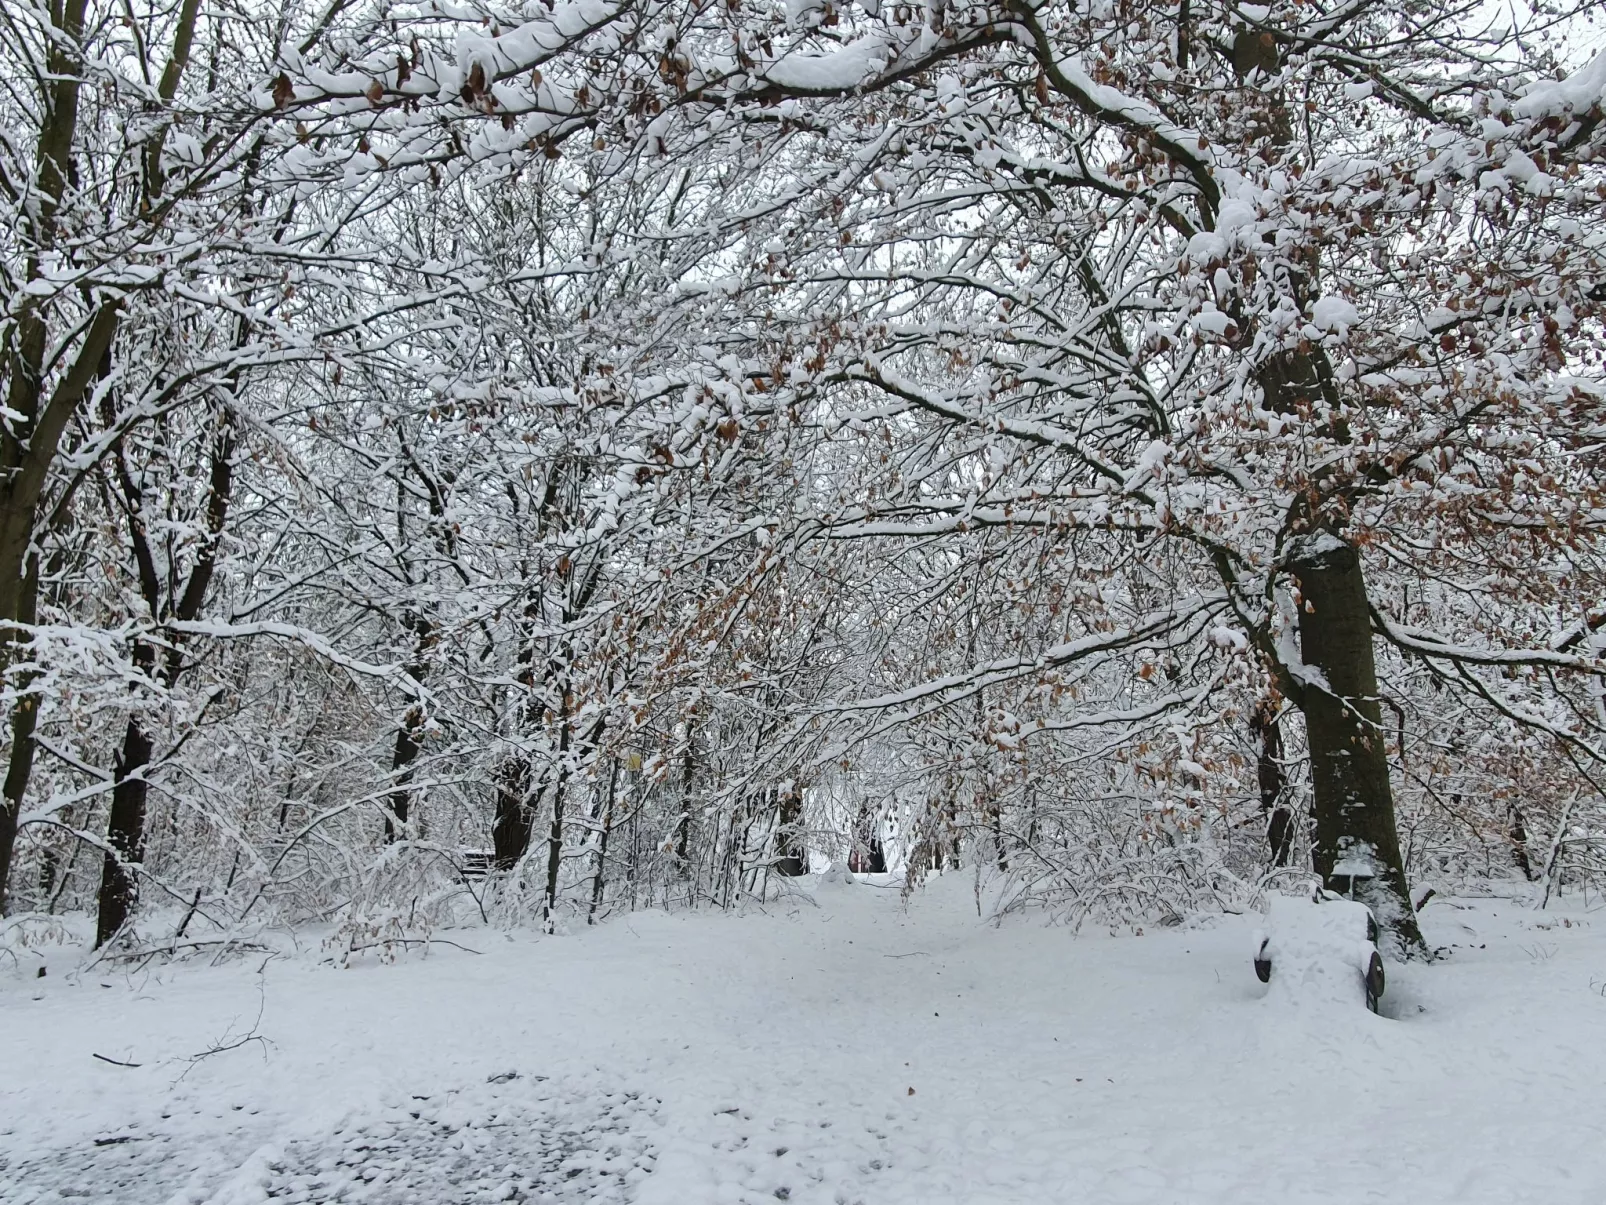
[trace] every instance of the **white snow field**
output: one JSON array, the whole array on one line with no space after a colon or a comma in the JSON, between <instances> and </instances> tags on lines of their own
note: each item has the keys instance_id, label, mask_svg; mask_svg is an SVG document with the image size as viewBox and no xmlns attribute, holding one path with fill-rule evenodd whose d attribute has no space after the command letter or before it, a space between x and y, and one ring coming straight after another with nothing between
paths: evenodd
<instances>
[{"instance_id":1,"label":"white snow field","mask_svg":"<svg viewBox=\"0 0 1606 1205\"><path fill-rule=\"evenodd\" d=\"M1256 916L1208 918L1141 936L1076 933L1032 917L982 924L969 880L955 874L903 903L887 882L809 883L801 897L743 915L639 913L557 939L467 930L446 935L481 954L436 945L388 965L322 966L318 949L268 961L76 973L82 952L47 946L48 977L30 950L0 972L0 1202L360 1202L431 1205L492 1201L682 1205L1047 1205L1051 1203L1598 1202L1606 1199L1606 922L1589 914L1494 899L1433 901L1422 914L1430 940L1451 954L1433 967L1391 967L1383 1016L1263 988L1250 965Z\"/></svg>"}]
</instances>

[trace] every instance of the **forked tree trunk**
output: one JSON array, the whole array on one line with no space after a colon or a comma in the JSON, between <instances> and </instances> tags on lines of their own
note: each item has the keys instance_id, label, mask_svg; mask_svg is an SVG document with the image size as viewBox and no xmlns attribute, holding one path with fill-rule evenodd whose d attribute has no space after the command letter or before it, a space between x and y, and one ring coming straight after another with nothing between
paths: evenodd
<instances>
[{"instance_id":1,"label":"forked tree trunk","mask_svg":"<svg viewBox=\"0 0 1606 1205\"><path fill-rule=\"evenodd\" d=\"M154 743L136 714L128 721L122 746L114 759L114 784L107 839L110 850L105 854L98 906L96 947L106 944L124 927L138 899L138 880L131 867L143 861L146 840L145 823L148 792L145 772L151 761ZM198 618L210 587L232 495L232 474L235 440L231 418L226 412L213 441L205 541L200 545L181 595L171 605L171 617L185 623ZM141 514L141 494L127 468L120 446L115 454L128 511L129 532L142 593L153 619L164 615L161 584ZM175 633L163 656L158 674L158 649L145 641L135 642L134 667L142 677L158 679L164 690L173 690L185 668L182 633Z\"/></svg>"},{"instance_id":2,"label":"forked tree trunk","mask_svg":"<svg viewBox=\"0 0 1606 1205\"><path fill-rule=\"evenodd\" d=\"M0 389L9 417L0 432L0 671L10 670L29 655L26 639L14 624L31 624L35 620L39 580L34 531L40 505L61 439L118 328L121 301L100 301L72 356L50 347L58 336L41 310L46 303L24 289L10 318L13 326L0 345ZM19 233L31 248L22 270L29 285L43 278L58 237L57 213L73 172L72 155L82 78L79 48L84 33L86 0L65 0L47 9L51 35L46 41L36 110L43 117L35 149L35 182ZM11 720L13 748L0 805L0 914L4 909L18 822L33 763L37 702L25 697L15 704ZM51 386L48 364L58 355L65 369ZM32 681L31 671L16 674L19 686Z\"/></svg>"},{"instance_id":3,"label":"forked tree trunk","mask_svg":"<svg viewBox=\"0 0 1606 1205\"><path fill-rule=\"evenodd\" d=\"M1398 841L1376 676L1371 622L1361 561L1354 546L1324 531L1304 539L1287 561L1300 591L1298 624L1302 660L1310 670L1299 700L1305 718L1311 761L1315 831L1313 854L1315 868L1329 889L1349 891L1371 906L1381 926L1392 935L1402 955L1415 956L1427 953L1410 898Z\"/></svg>"}]
</instances>

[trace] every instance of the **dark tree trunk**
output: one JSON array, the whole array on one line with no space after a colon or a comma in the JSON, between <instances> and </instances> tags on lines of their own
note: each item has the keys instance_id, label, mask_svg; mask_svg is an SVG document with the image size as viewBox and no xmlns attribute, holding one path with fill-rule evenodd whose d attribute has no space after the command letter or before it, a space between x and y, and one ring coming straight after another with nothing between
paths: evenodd
<instances>
[{"instance_id":1,"label":"dark tree trunk","mask_svg":"<svg viewBox=\"0 0 1606 1205\"><path fill-rule=\"evenodd\" d=\"M0 382L9 416L0 429L0 672L12 668L21 650L22 638L12 623L29 624L35 621L39 580L34 534L40 506L61 441L118 330L122 301L102 302L79 340L75 355L58 350L64 368L51 387L48 369L54 332L42 311L47 302L20 291L25 300L13 310L14 328L0 344ZM84 35L86 0L68 0L49 9L53 35L46 40L37 109L43 120L35 148L35 188L23 212L25 239L33 248L22 269L28 283L42 279L60 231L55 217L73 172L73 148L83 75L78 49ZM16 703L11 722L14 743L0 806L0 915L4 912L18 821L33 763L36 704L26 698ZM19 674L19 685L31 679Z\"/></svg>"},{"instance_id":2,"label":"dark tree trunk","mask_svg":"<svg viewBox=\"0 0 1606 1205\"><path fill-rule=\"evenodd\" d=\"M559 768L552 793L552 815L549 833L546 884L543 917L547 931L553 932L555 910L563 846L563 832L567 787L571 772L569 757L572 747L567 686L565 679L558 716L560 724L558 744ZM585 741L581 748L588 748L591 741Z\"/></svg>"},{"instance_id":3,"label":"dark tree trunk","mask_svg":"<svg viewBox=\"0 0 1606 1205\"><path fill-rule=\"evenodd\" d=\"M105 854L98 906L96 947L112 939L125 925L137 900L138 882L129 865L144 861L147 785L143 776L152 756L152 741L136 714L129 719L122 748L114 758L114 784L107 839L112 851ZM187 622L198 618L210 586L232 495L232 462L236 443L231 415L222 413L212 444L205 541L200 545L181 594L171 608L172 618ZM142 494L118 445L114 459L127 508L130 539L142 595L153 618L163 618L162 586L142 516ZM157 648L141 641L134 646L134 667L143 677L157 679L166 690L172 690L186 667L181 634L175 634L159 661Z\"/></svg>"},{"instance_id":4,"label":"dark tree trunk","mask_svg":"<svg viewBox=\"0 0 1606 1205\"><path fill-rule=\"evenodd\" d=\"M36 748L34 737L38 711L36 699L25 695L13 706L11 719L12 748L0 803L0 916L7 911L7 890L22 804L30 777ZM19 585L19 623L30 624L35 623L38 591L38 566L36 557L29 557L27 575ZM19 677L18 685L25 689L32 680L32 673ZM3 654L9 660L17 656L14 645Z\"/></svg>"},{"instance_id":5,"label":"dark tree trunk","mask_svg":"<svg viewBox=\"0 0 1606 1205\"><path fill-rule=\"evenodd\" d=\"M777 801L777 857L773 865L775 872L785 877L798 877L808 873L808 861L801 831L802 823L802 793L795 787L789 787L779 794Z\"/></svg>"},{"instance_id":6,"label":"dark tree trunk","mask_svg":"<svg viewBox=\"0 0 1606 1205\"><path fill-rule=\"evenodd\" d=\"M689 843L691 822L689 800L683 805L674 830L674 854L676 874L683 880L690 879Z\"/></svg>"},{"instance_id":7,"label":"dark tree trunk","mask_svg":"<svg viewBox=\"0 0 1606 1205\"><path fill-rule=\"evenodd\" d=\"M1001 809L996 803L989 807L990 824L994 840L997 870L1001 873L1008 873L1008 863L1003 834Z\"/></svg>"},{"instance_id":8,"label":"dark tree trunk","mask_svg":"<svg viewBox=\"0 0 1606 1205\"><path fill-rule=\"evenodd\" d=\"M42 851L39 870L39 899L48 900L53 896L59 875L63 868L63 860L59 850L52 847Z\"/></svg>"},{"instance_id":9,"label":"dark tree trunk","mask_svg":"<svg viewBox=\"0 0 1606 1205\"><path fill-rule=\"evenodd\" d=\"M1257 774L1261 805L1267 821L1267 836L1273 863L1276 867L1286 867L1289 863L1293 834L1292 811L1285 805L1286 777L1282 768L1283 748L1275 701L1269 699L1262 702L1251 721L1251 729L1261 738L1257 759Z\"/></svg>"},{"instance_id":10,"label":"dark tree trunk","mask_svg":"<svg viewBox=\"0 0 1606 1205\"><path fill-rule=\"evenodd\" d=\"M872 813L867 804L860 809L855 827L853 846L850 852L849 870L854 873L881 874L886 872L885 854L881 834L881 817L879 813Z\"/></svg>"},{"instance_id":11,"label":"dark tree trunk","mask_svg":"<svg viewBox=\"0 0 1606 1205\"><path fill-rule=\"evenodd\" d=\"M115 779L107 836L113 851L105 853L100 891L95 946L99 948L117 935L125 926L137 900L138 884L133 867L143 860L147 785L143 774L152 754L152 742L136 718L131 718L126 728L123 743L114 760Z\"/></svg>"},{"instance_id":12,"label":"dark tree trunk","mask_svg":"<svg viewBox=\"0 0 1606 1205\"><path fill-rule=\"evenodd\" d=\"M674 855L677 874L683 881L690 878L689 844L693 802L693 789L695 770L695 730L688 724L686 746L682 760L681 809L674 832Z\"/></svg>"},{"instance_id":13,"label":"dark tree trunk","mask_svg":"<svg viewBox=\"0 0 1606 1205\"><path fill-rule=\"evenodd\" d=\"M0 435L0 620L0 669L9 667L18 647L11 622L34 623L39 582L34 536L39 507L60 442L86 391L104 367L120 323L122 300L102 302L81 337L76 354L50 390L46 389L46 355L53 336L37 302L31 300L16 314L16 333L0 350L0 372L11 417ZM69 0L52 8L51 22L58 36L48 39L43 80L49 80L40 110L44 118L35 150L37 189L26 214L34 250L23 269L29 282L39 279L58 238L57 211L73 173L72 154L83 75L78 47L84 33L86 0ZM32 768L37 710L33 700L23 699L12 716L13 749L0 806L0 915L4 912L18 819ZM186 69L199 5L193 0L181 5L172 51L156 91L163 100L172 100ZM165 128L150 143L146 152L150 162L159 163Z\"/></svg>"},{"instance_id":14,"label":"dark tree trunk","mask_svg":"<svg viewBox=\"0 0 1606 1205\"><path fill-rule=\"evenodd\" d=\"M543 908L543 918L547 931L551 932L553 928L563 845L563 829L567 774L561 773L553 791L552 815L549 836L545 896Z\"/></svg>"},{"instance_id":15,"label":"dark tree trunk","mask_svg":"<svg viewBox=\"0 0 1606 1205\"><path fill-rule=\"evenodd\" d=\"M1302 540L1287 562L1300 590L1299 633L1302 660L1316 675L1307 674L1299 701L1305 718L1312 765L1315 868L1329 889L1350 891L1371 906L1380 924L1391 933L1404 956L1426 953L1411 901L1398 842L1376 676L1370 614L1360 558L1354 546L1325 531Z\"/></svg>"},{"instance_id":16,"label":"dark tree trunk","mask_svg":"<svg viewBox=\"0 0 1606 1205\"><path fill-rule=\"evenodd\" d=\"M879 833L872 833L867 842L865 872L872 874L884 874L888 871L883 843Z\"/></svg>"},{"instance_id":17,"label":"dark tree trunk","mask_svg":"<svg viewBox=\"0 0 1606 1205\"><path fill-rule=\"evenodd\" d=\"M528 850L534 830L534 810L531 804L531 768L525 757L509 757L501 767L498 775L497 802L492 834L495 868L501 871L511 871Z\"/></svg>"},{"instance_id":18,"label":"dark tree trunk","mask_svg":"<svg viewBox=\"0 0 1606 1205\"><path fill-rule=\"evenodd\" d=\"M421 708L416 704L407 711L402 725L397 731L392 764L392 775L396 788L389 797L389 806L385 818L385 839L387 843L393 842L401 831L405 831L409 817L412 792L409 788L413 778L412 764L421 749L422 723Z\"/></svg>"},{"instance_id":19,"label":"dark tree trunk","mask_svg":"<svg viewBox=\"0 0 1606 1205\"><path fill-rule=\"evenodd\" d=\"M609 838L613 822L619 766L618 758L614 758L611 762L606 798L601 804L601 824L597 848L592 893L587 915L587 924L595 924L595 917L603 898L605 863ZM593 808L592 819L595 823L598 819L597 810Z\"/></svg>"},{"instance_id":20,"label":"dark tree trunk","mask_svg":"<svg viewBox=\"0 0 1606 1205\"><path fill-rule=\"evenodd\" d=\"M0 916L5 915L7 910L7 888L18 828L21 798L12 796L12 771L8 770L4 799L0 797ZM18 733L19 721L23 720L24 707L20 704L14 709L12 718L13 738L31 746L31 732ZM22 779L25 785L27 775L25 772ZM12 762L14 767L17 760L14 755Z\"/></svg>"},{"instance_id":21,"label":"dark tree trunk","mask_svg":"<svg viewBox=\"0 0 1606 1205\"><path fill-rule=\"evenodd\" d=\"M414 776L412 767L422 747L426 715L423 704L415 693L415 701L408 707L396 735L391 771L395 788L390 795L384 823L386 843L393 842L406 828L411 810L412 793L410 786ZM429 654L438 642L439 636L436 626L429 617L414 615L408 620L415 638L412 660L406 669L412 681L422 685L427 678L429 670Z\"/></svg>"},{"instance_id":22,"label":"dark tree trunk","mask_svg":"<svg viewBox=\"0 0 1606 1205\"><path fill-rule=\"evenodd\" d=\"M1528 839L1524 814L1519 806L1513 803L1509 807L1509 822L1508 837L1511 842L1515 864L1528 881L1534 881L1536 877L1528 850Z\"/></svg>"}]
</instances>

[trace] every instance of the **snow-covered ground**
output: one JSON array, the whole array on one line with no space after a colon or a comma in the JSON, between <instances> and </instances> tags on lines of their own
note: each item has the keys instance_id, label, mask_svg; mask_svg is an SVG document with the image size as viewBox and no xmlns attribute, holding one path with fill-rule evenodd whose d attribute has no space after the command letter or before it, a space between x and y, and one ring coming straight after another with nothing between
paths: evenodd
<instances>
[{"instance_id":1,"label":"snow-covered ground","mask_svg":"<svg viewBox=\"0 0 1606 1205\"><path fill-rule=\"evenodd\" d=\"M475 930L446 935L481 954L438 945L389 965L321 966L318 954L74 975L81 953L47 946L48 976L30 951L0 970L0 1200L10 1205L60 1201L449 1203L501 1200L689 1205L928 1205L1272 1202L1565 1203L1606 1201L1606 923L1582 911L1538 911L1506 901L1433 901L1423 914L1430 941L1452 952L1433 967L1392 967L1383 1017L1266 994L1249 966L1255 917L1221 917L1138 936L1078 935L1027 917L996 928L980 923L969 881L954 875L902 905L897 890L871 883L811 885L811 897L735 915L638 913L571 936L543 939Z\"/></svg>"}]
</instances>

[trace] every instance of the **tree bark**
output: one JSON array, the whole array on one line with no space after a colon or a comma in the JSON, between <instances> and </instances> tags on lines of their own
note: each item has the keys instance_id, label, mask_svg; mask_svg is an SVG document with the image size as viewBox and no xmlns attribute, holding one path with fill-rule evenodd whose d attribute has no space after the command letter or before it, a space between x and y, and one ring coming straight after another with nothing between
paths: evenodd
<instances>
[{"instance_id":1,"label":"tree bark","mask_svg":"<svg viewBox=\"0 0 1606 1205\"><path fill-rule=\"evenodd\" d=\"M681 880L688 880L690 876L689 844L693 803L693 786L696 767L695 748L695 726L688 721L686 729L686 743L682 758L681 775L681 808L674 831L674 854L676 873Z\"/></svg>"},{"instance_id":2,"label":"tree bark","mask_svg":"<svg viewBox=\"0 0 1606 1205\"><path fill-rule=\"evenodd\" d=\"M587 915L587 924L594 924L596 914L602 902L604 887L605 860L614 817L619 763L617 756L611 760L608 785L605 801L601 805L601 824L596 854L592 894ZM597 809L593 808L592 817L593 823L598 820Z\"/></svg>"},{"instance_id":3,"label":"tree bark","mask_svg":"<svg viewBox=\"0 0 1606 1205\"><path fill-rule=\"evenodd\" d=\"M512 871L528 849L533 836L534 811L531 805L531 770L527 757L516 755L504 760L498 774L497 803L492 829L492 837L495 868L500 871Z\"/></svg>"},{"instance_id":4,"label":"tree bark","mask_svg":"<svg viewBox=\"0 0 1606 1205\"><path fill-rule=\"evenodd\" d=\"M121 751L114 757L114 784L107 842L116 853L105 854L99 897L96 948L111 940L124 927L138 898L138 882L129 865L143 861L148 787L144 774L153 754L152 740L136 714L128 722ZM232 496L232 469L236 443L232 417L225 411L219 415L219 424L212 442L205 538L198 550L183 590L174 603L169 596L171 618L185 623L198 619L212 580ZM129 533L141 590L153 620L163 620L169 613L162 600L162 588L142 514L143 496L118 447L114 456L127 509ZM165 691L173 690L185 668L183 634L175 632L160 662L159 679ZM134 667L145 678L158 678L158 650L145 640L135 642Z\"/></svg>"},{"instance_id":5,"label":"tree bark","mask_svg":"<svg viewBox=\"0 0 1606 1205\"><path fill-rule=\"evenodd\" d=\"M401 832L405 832L410 812L411 792L410 787L413 777L412 765L421 749L423 714L421 704L414 703L405 713L402 725L398 728L394 747L391 771L395 789L389 797L389 806L384 819L385 839L387 844L395 841ZM416 681L422 681L423 671L421 667L410 667L410 672Z\"/></svg>"},{"instance_id":6,"label":"tree bark","mask_svg":"<svg viewBox=\"0 0 1606 1205\"><path fill-rule=\"evenodd\" d=\"M16 319L16 335L0 362L7 408L21 421L8 423L0 440L0 672L24 655L22 638L14 625L35 622L39 582L33 529L61 439L84 394L110 352L121 318L121 299L107 297L97 301L75 356L46 399L46 351L50 341L49 324L37 301L27 299ZM52 9L56 37L49 38L44 79L50 80L40 106L44 117L35 151L37 187L27 214L31 247L25 271L29 283L40 278L42 265L57 241L57 213L73 171L72 154L82 81L78 47L84 32L86 0L68 0ZM14 708L11 722L13 745L0 807L0 915L4 911L21 803L32 773L37 704L26 698ZM196 0L183 0L171 54L157 90L163 101L174 98L188 60L199 6ZM158 164L166 127L151 142L147 154Z\"/></svg>"},{"instance_id":7,"label":"tree bark","mask_svg":"<svg viewBox=\"0 0 1606 1205\"><path fill-rule=\"evenodd\" d=\"M7 891L22 803L30 777L36 748L34 737L38 713L37 700L26 695L13 706L11 718L12 748L0 803L0 915L5 915L7 907ZM38 592L38 564L36 555L27 560L28 569L21 584L17 622L29 625L35 623ZM18 677L18 686L23 689L33 680L33 673L26 673Z\"/></svg>"},{"instance_id":8,"label":"tree bark","mask_svg":"<svg viewBox=\"0 0 1606 1205\"><path fill-rule=\"evenodd\" d=\"M551 822L549 833L545 897L543 907L543 920L546 931L552 933L555 923L554 919L563 845L563 830L567 785L570 771L566 760L569 750L569 723L566 705L561 710L561 727L559 735L559 748L560 766L554 787Z\"/></svg>"},{"instance_id":9,"label":"tree bark","mask_svg":"<svg viewBox=\"0 0 1606 1205\"><path fill-rule=\"evenodd\" d=\"M1509 820L1508 837L1511 842L1514 862L1527 881L1534 881L1537 877L1534 871L1528 848L1528 839L1525 816L1520 806L1513 803L1508 805L1508 814Z\"/></svg>"},{"instance_id":10,"label":"tree bark","mask_svg":"<svg viewBox=\"0 0 1606 1205\"><path fill-rule=\"evenodd\" d=\"M136 717L130 717L123 742L114 762L116 777L108 826L108 843L113 849L105 854L97 920L96 949L113 939L125 927L137 898L138 888L134 867L143 861L146 805L148 788L143 773L151 758L152 742Z\"/></svg>"},{"instance_id":11,"label":"tree bark","mask_svg":"<svg viewBox=\"0 0 1606 1205\"><path fill-rule=\"evenodd\" d=\"M562 774L554 792L551 824L549 835L545 898L543 908L543 921L547 932L552 932L555 924L554 915L559 882L563 841L563 826L565 810L566 776Z\"/></svg>"},{"instance_id":12,"label":"tree bark","mask_svg":"<svg viewBox=\"0 0 1606 1205\"><path fill-rule=\"evenodd\" d=\"M1329 889L1350 892L1368 904L1405 957L1427 953L1412 905L1399 847L1377 684L1370 613L1360 558L1354 546L1326 531L1301 539L1286 562L1297 583L1301 601L1298 620L1301 657L1307 667L1299 701L1304 714L1311 757L1315 835L1313 853L1315 868Z\"/></svg>"}]
</instances>

